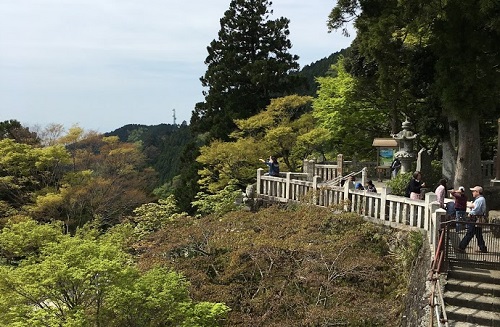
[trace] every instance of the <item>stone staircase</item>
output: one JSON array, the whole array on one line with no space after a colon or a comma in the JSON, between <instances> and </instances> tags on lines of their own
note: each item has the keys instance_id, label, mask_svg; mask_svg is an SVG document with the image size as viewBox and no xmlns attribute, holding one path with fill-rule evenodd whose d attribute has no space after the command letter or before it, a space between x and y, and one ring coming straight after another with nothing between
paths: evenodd
<instances>
[{"instance_id":1,"label":"stone staircase","mask_svg":"<svg viewBox=\"0 0 500 327\"><path fill-rule=\"evenodd\" d=\"M446 312L450 327L500 327L500 270L485 267L471 266L463 264L454 266L448 271L446 283L444 287L444 299L446 306Z\"/></svg>"}]
</instances>

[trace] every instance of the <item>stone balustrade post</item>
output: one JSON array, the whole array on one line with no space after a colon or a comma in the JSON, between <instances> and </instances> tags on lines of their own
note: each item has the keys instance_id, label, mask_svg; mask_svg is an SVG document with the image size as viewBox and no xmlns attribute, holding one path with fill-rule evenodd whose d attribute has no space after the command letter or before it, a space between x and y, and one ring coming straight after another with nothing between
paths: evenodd
<instances>
[{"instance_id":1,"label":"stone balustrade post","mask_svg":"<svg viewBox=\"0 0 500 327\"><path fill-rule=\"evenodd\" d=\"M256 189L256 193L257 195L261 195L262 193L262 182L261 177L264 173L264 169L262 168L258 168L257 171L257 176Z\"/></svg>"},{"instance_id":2,"label":"stone balustrade post","mask_svg":"<svg viewBox=\"0 0 500 327\"><path fill-rule=\"evenodd\" d=\"M337 157L337 170L338 168L337 174L341 176L345 175L344 174L344 165L343 156L342 154L338 154Z\"/></svg>"},{"instance_id":3,"label":"stone balustrade post","mask_svg":"<svg viewBox=\"0 0 500 327\"><path fill-rule=\"evenodd\" d=\"M312 159L310 160L305 159L303 162L303 167L304 173L308 174L307 175L307 179L308 181L312 181L313 177L315 174L315 160Z\"/></svg>"},{"instance_id":4,"label":"stone balustrade post","mask_svg":"<svg viewBox=\"0 0 500 327\"><path fill-rule=\"evenodd\" d=\"M313 195L312 200L314 205L318 204L318 197L317 195L319 194L318 183L321 179L321 177L319 176L314 176L312 181L312 185Z\"/></svg>"},{"instance_id":5,"label":"stone balustrade post","mask_svg":"<svg viewBox=\"0 0 500 327\"><path fill-rule=\"evenodd\" d=\"M285 198L288 200L286 201L291 200L291 177L292 173L291 172L287 172L286 175L285 196Z\"/></svg>"},{"instance_id":6,"label":"stone balustrade post","mask_svg":"<svg viewBox=\"0 0 500 327\"><path fill-rule=\"evenodd\" d=\"M367 167L365 167L362 169L362 173L361 182L363 186L364 187L365 187L367 180Z\"/></svg>"},{"instance_id":7,"label":"stone balustrade post","mask_svg":"<svg viewBox=\"0 0 500 327\"><path fill-rule=\"evenodd\" d=\"M350 195L349 193L351 188L350 184L352 184L352 182L348 180L346 180L343 186L344 190L343 198L344 204L344 210L347 211L351 211L349 206L347 205L350 199Z\"/></svg>"},{"instance_id":8,"label":"stone balustrade post","mask_svg":"<svg viewBox=\"0 0 500 327\"><path fill-rule=\"evenodd\" d=\"M425 193L425 208L428 208L425 210L424 217L423 226L422 226L422 222L418 221L418 227L423 227L426 230L430 232L431 224L430 225L430 220L432 215L439 207L439 206L436 201L437 201L437 195L432 192L428 192L430 193Z\"/></svg>"},{"instance_id":9,"label":"stone balustrade post","mask_svg":"<svg viewBox=\"0 0 500 327\"><path fill-rule=\"evenodd\" d=\"M389 190L385 187L382 187L380 191L380 200L381 198L380 205L380 215L379 219L383 220L385 221L386 219L388 203L387 196L389 194Z\"/></svg>"}]
</instances>

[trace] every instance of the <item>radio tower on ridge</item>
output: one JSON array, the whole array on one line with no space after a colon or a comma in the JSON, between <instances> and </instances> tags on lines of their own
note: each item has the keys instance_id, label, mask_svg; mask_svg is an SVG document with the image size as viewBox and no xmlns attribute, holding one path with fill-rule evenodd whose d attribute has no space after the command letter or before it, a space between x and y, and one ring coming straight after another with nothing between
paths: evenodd
<instances>
[{"instance_id":1,"label":"radio tower on ridge","mask_svg":"<svg viewBox=\"0 0 500 327\"><path fill-rule=\"evenodd\" d=\"M173 124L176 125L176 122L175 109L173 109Z\"/></svg>"}]
</instances>

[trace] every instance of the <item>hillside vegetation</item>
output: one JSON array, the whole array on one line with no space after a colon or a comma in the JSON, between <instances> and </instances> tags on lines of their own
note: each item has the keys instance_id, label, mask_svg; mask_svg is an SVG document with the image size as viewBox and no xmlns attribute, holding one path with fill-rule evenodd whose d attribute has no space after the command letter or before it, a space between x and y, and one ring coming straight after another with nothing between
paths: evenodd
<instances>
[{"instance_id":1,"label":"hillside vegetation","mask_svg":"<svg viewBox=\"0 0 500 327\"><path fill-rule=\"evenodd\" d=\"M422 243L422 237L419 233L399 231L367 222L355 214L334 212L330 209L308 206L293 206L283 209L274 206L255 213L240 211L231 212L221 217L211 216L200 218L184 217L168 222L164 228L136 245L139 267L144 270L160 265L183 273L191 283L191 295L197 301L211 301L224 303L232 309L224 326L330 326L338 324L352 326L395 326L399 324L412 264Z\"/></svg>"}]
</instances>

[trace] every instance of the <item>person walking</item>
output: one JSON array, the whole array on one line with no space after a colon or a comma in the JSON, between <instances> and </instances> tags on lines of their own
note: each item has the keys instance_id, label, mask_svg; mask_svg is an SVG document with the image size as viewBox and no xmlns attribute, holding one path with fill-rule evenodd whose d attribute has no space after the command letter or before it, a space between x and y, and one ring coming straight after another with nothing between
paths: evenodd
<instances>
[{"instance_id":1,"label":"person walking","mask_svg":"<svg viewBox=\"0 0 500 327\"><path fill-rule=\"evenodd\" d=\"M468 199L465 193L465 187L461 186L456 190L451 190L450 194L454 199L454 206L456 221L456 233L464 229L465 225L461 222L465 221L466 217L467 201Z\"/></svg>"},{"instance_id":2,"label":"person walking","mask_svg":"<svg viewBox=\"0 0 500 327\"><path fill-rule=\"evenodd\" d=\"M392 162L390 167L391 171L391 174L393 178L396 177L401 167L401 161L397 158L395 158Z\"/></svg>"},{"instance_id":3,"label":"person walking","mask_svg":"<svg viewBox=\"0 0 500 327\"><path fill-rule=\"evenodd\" d=\"M483 188L480 186L476 186L471 188L472 194L475 199L473 203L467 206L471 209L469 213L469 222L466 226L466 234L460 242L457 251L463 253L471 240L475 235L479 248L476 252L484 253L488 253L485 243L482 232L482 228L480 225L476 225L476 223L480 218L484 218L486 213L486 203L485 199L483 195Z\"/></svg>"}]
</instances>

